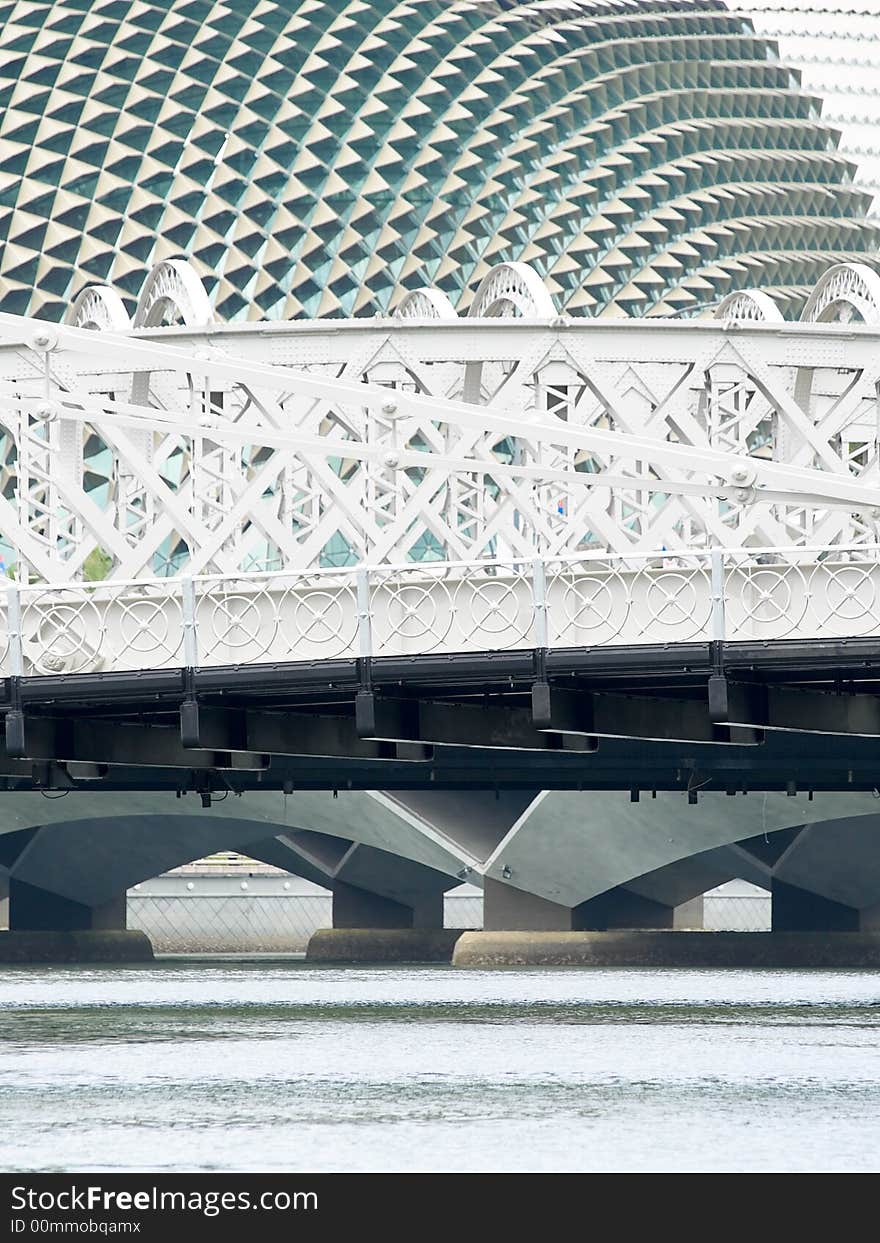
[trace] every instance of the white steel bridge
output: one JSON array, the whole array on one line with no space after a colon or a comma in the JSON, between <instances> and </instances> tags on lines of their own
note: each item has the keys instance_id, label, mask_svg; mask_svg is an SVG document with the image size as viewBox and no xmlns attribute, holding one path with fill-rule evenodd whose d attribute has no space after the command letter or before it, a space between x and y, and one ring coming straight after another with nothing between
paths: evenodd
<instances>
[{"instance_id":1,"label":"white steel bridge","mask_svg":"<svg viewBox=\"0 0 880 1243\"><path fill-rule=\"evenodd\" d=\"M0 420L3 436L0 523L9 578L0 641L0 672L12 676L450 652L689 641L864 636L880 632L880 468L880 276L860 264L833 268L818 284L799 323L784 322L770 299L757 291L731 295L710 318L689 321L568 318L558 315L538 276L523 264L502 265L487 276L465 318L433 289L410 294L393 318L229 325L215 323L202 285L184 260L172 260L150 274L132 326L118 296L106 286L84 290L63 326L0 315Z\"/></svg>"},{"instance_id":2,"label":"white steel bridge","mask_svg":"<svg viewBox=\"0 0 880 1243\"><path fill-rule=\"evenodd\" d=\"M337 926L436 926L444 892L466 878L485 885L488 928L592 928L671 921L673 909L734 875L774 889L774 927L875 929L880 919L880 862L876 850L880 659L880 279L869 267L838 266L819 282L799 323L786 322L761 292L734 294L703 320L570 319L559 315L534 272L512 264L489 273L464 319L434 290L412 293L394 318L230 325L215 323L201 284L183 261L168 262L148 279L133 325L112 289L85 290L63 326L0 315L1 531L8 578L0 597L0 674L4 678L0 881L8 884L12 928L108 928L127 885L210 850L235 848L333 887Z\"/></svg>"}]
</instances>

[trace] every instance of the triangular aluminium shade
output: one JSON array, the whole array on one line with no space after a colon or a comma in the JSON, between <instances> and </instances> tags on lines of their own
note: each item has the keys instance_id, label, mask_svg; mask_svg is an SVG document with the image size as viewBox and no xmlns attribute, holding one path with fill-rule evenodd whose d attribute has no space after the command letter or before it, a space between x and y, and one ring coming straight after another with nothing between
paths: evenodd
<instances>
[{"instance_id":1,"label":"triangular aluminium shade","mask_svg":"<svg viewBox=\"0 0 880 1243\"><path fill-rule=\"evenodd\" d=\"M795 311L814 281L813 257L820 248L826 263L872 255L880 233L866 218L868 195L851 184L852 165L836 151L837 134L818 117L815 102L742 16L711 0L695 9L661 0L574 0L569 4L435 0L400 6L391 0L207 0L195 11L181 0L122 0L97 8L88 0L14 5L0 34L0 210L0 309L57 318L83 285L98 279L120 286L129 302L155 262L178 254L190 258L222 319L389 313L411 289L435 282L461 312L467 310L480 276L498 258L529 261L551 283L560 310L599 314L683 305L707 282L721 294L754 283L756 272Z\"/></svg>"}]
</instances>

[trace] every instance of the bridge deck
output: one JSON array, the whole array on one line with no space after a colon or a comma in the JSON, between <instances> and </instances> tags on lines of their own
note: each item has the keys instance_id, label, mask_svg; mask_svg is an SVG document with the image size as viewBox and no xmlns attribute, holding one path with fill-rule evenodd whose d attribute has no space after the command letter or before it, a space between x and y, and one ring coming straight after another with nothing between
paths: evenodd
<instances>
[{"instance_id":1,"label":"bridge deck","mask_svg":"<svg viewBox=\"0 0 880 1243\"><path fill-rule=\"evenodd\" d=\"M880 730L880 644L871 637L835 640L676 644L381 657L369 662L369 687L365 687L365 663L356 659L27 677L5 683L7 717L16 708L9 695L14 689L23 724L22 754L0 753L0 778L8 788L166 788L221 791L292 786L296 788L541 788L712 789L873 789L878 782L876 748ZM710 679L723 677L724 703L710 702Z\"/></svg>"}]
</instances>

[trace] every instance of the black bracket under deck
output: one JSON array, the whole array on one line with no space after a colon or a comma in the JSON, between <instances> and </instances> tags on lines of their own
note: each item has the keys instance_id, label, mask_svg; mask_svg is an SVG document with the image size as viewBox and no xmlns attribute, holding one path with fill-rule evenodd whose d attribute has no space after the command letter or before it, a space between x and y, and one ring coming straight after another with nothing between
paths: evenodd
<instances>
[{"instance_id":1,"label":"black bracket under deck","mask_svg":"<svg viewBox=\"0 0 880 1243\"><path fill-rule=\"evenodd\" d=\"M22 708L20 678L15 676L7 678L8 692L10 707L5 714L5 745L6 753L9 758L22 758L26 756L25 721Z\"/></svg>"},{"instance_id":2,"label":"black bracket under deck","mask_svg":"<svg viewBox=\"0 0 880 1243\"><path fill-rule=\"evenodd\" d=\"M184 696L180 706L180 737L182 748L199 748L201 744L199 713L199 706L195 691L194 670L189 667L183 670Z\"/></svg>"},{"instance_id":3,"label":"black bracket under deck","mask_svg":"<svg viewBox=\"0 0 880 1243\"><path fill-rule=\"evenodd\" d=\"M728 685L724 669L724 645L722 640L714 640L709 645L712 671L708 679L708 706L709 718L713 723L720 724L728 722L729 706Z\"/></svg>"},{"instance_id":4,"label":"black bracket under deck","mask_svg":"<svg viewBox=\"0 0 880 1243\"><path fill-rule=\"evenodd\" d=\"M535 680L532 686L531 695L531 712L533 725L539 729L546 729L551 727L551 704L550 687L547 675L547 648L535 648L534 653L534 662Z\"/></svg>"},{"instance_id":5,"label":"black bracket under deck","mask_svg":"<svg viewBox=\"0 0 880 1243\"><path fill-rule=\"evenodd\" d=\"M375 695L372 689L372 680L371 661L370 657L361 657L356 660L357 675L359 685L355 695L355 723L356 733L359 738L365 738L374 737L376 730L376 710Z\"/></svg>"}]
</instances>

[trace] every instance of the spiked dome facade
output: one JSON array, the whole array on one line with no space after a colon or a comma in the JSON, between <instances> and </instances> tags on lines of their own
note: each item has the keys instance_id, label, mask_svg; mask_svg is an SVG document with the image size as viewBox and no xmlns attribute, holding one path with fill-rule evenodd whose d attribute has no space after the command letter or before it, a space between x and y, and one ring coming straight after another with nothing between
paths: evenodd
<instances>
[{"instance_id":1,"label":"spiked dome facade","mask_svg":"<svg viewBox=\"0 0 880 1243\"><path fill-rule=\"evenodd\" d=\"M465 312L482 278L500 262L526 261L539 273L559 307L578 314L669 314L711 304L739 289L760 287L794 315L821 274L834 262L862 259L877 248L878 230L864 221L869 196L850 185L853 168L836 150L836 134L820 120L819 106L744 19L713 0L539 0L535 3L487 0L217 0L18 0L0 7L0 310L60 319L83 285L107 281L133 305L153 263L176 255L191 258L220 317L228 320L386 314L410 291L432 286Z\"/></svg>"}]
</instances>

